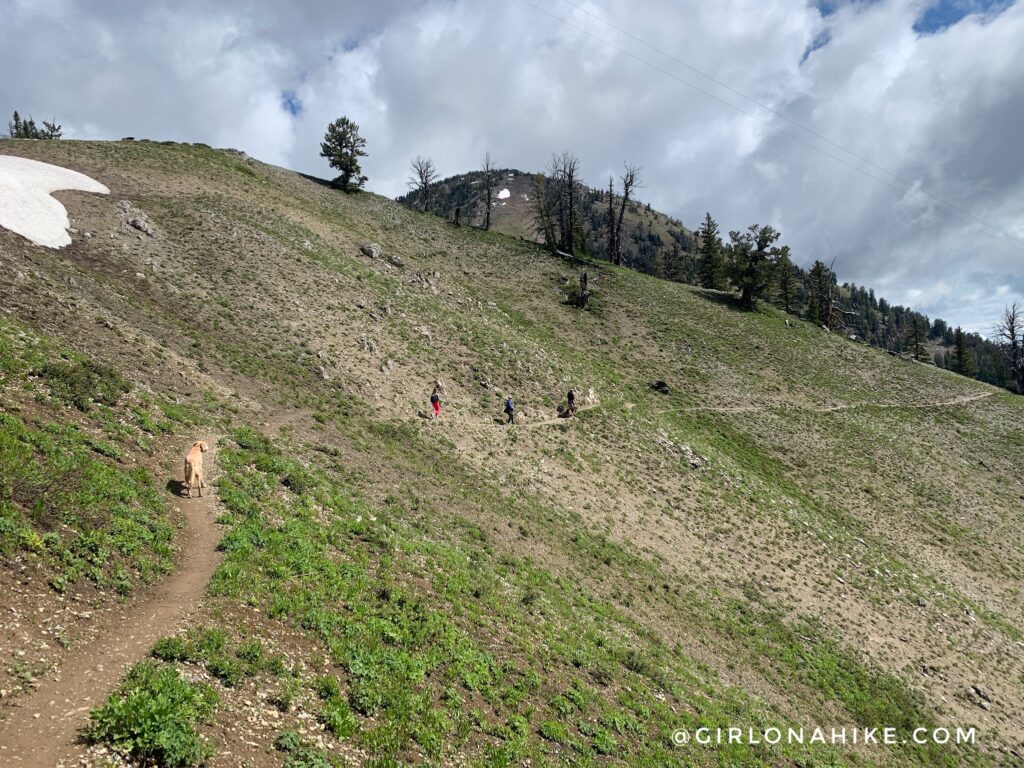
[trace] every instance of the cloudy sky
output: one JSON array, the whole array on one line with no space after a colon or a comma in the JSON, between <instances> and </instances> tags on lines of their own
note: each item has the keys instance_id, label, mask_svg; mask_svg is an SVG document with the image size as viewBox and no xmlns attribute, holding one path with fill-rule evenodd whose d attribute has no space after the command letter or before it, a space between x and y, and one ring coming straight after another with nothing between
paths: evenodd
<instances>
[{"instance_id":1,"label":"cloudy sky","mask_svg":"<svg viewBox=\"0 0 1024 768\"><path fill-rule=\"evenodd\" d=\"M765 221L780 228L798 263L835 259L839 278L873 286L879 295L985 333L1005 302L1024 296L1024 4L1005 0L672 0L348 0L344 2L241 0L124 1L0 0L0 109L59 119L68 138L149 137L237 147L264 161L327 177L334 175L318 155L324 127L344 114L359 122L370 154L364 163L371 190L391 196L404 192L410 158L430 155L443 175L470 170L488 150L500 165L538 171L553 152L569 148L581 157L585 181L599 186L626 161L643 166L643 198L691 226L709 210L726 231Z\"/></svg>"}]
</instances>

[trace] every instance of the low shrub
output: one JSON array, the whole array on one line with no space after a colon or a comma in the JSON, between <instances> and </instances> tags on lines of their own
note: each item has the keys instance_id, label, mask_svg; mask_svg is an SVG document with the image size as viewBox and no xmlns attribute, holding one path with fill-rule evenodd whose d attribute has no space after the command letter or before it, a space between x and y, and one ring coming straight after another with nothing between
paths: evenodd
<instances>
[{"instance_id":1,"label":"low shrub","mask_svg":"<svg viewBox=\"0 0 1024 768\"><path fill-rule=\"evenodd\" d=\"M102 742L114 750L145 764L152 763L169 768L185 768L202 764L214 751L197 732L196 727L210 718L217 704L217 695L209 685L189 683L172 667L160 666L149 660L133 666L120 688L111 695L105 704L90 711L91 724L85 738L94 743Z\"/></svg>"}]
</instances>

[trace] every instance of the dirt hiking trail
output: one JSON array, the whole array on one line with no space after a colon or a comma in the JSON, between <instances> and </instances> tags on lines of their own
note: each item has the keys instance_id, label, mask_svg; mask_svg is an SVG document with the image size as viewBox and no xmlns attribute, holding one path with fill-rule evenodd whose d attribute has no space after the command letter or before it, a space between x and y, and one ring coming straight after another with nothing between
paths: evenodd
<instances>
[{"instance_id":1,"label":"dirt hiking trail","mask_svg":"<svg viewBox=\"0 0 1024 768\"><path fill-rule=\"evenodd\" d=\"M89 710L103 702L131 665L144 658L157 640L178 630L198 606L219 560L216 547L221 535L215 523L216 498L212 493L212 483L208 482L204 498L179 498L175 501L185 515L186 528L176 537L182 554L176 571L166 577L139 601L125 606L123 611L108 618L93 639L69 651L58 666L40 680L37 688L17 701L0 724L0 765L50 768L76 766L86 747L78 741L80 730L87 724ZM211 446L204 463L208 479L216 452L216 436L201 437Z\"/></svg>"},{"instance_id":2,"label":"dirt hiking trail","mask_svg":"<svg viewBox=\"0 0 1024 768\"><path fill-rule=\"evenodd\" d=\"M862 408L901 409L923 409L958 406L991 397L998 391L992 391L973 395L960 397L949 400L921 403L901 404L862 402L824 406L813 406L790 404L724 406L685 406L665 409L655 412L661 414L679 412L749 413L780 409L801 410L823 413L831 413Z\"/></svg>"}]
</instances>

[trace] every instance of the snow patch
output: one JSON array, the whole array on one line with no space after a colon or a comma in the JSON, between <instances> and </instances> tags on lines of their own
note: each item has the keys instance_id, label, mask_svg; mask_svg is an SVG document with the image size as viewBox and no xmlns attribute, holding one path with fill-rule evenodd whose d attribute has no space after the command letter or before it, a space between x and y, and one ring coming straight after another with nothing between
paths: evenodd
<instances>
[{"instance_id":1,"label":"snow patch","mask_svg":"<svg viewBox=\"0 0 1024 768\"><path fill-rule=\"evenodd\" d=\"M498 193L497 198L500 200L504 200L510 197L511 193L509 189L505 188Z\"/></svg>"},{"instance_id":2,"label":"snow patch","mask_svg":"<svg viewBox=\"0 0 1024 768\"><path fill-rule=\"evenodd\" d=\"M18 234L38 245L57 249L72 244L68 229L70 224L66 208L50 194L59 190L73 190L103 194L109 194L108 188L84 174L58 166L24 158L0 155L0 226Z\"/></svg>"}]
</instances>

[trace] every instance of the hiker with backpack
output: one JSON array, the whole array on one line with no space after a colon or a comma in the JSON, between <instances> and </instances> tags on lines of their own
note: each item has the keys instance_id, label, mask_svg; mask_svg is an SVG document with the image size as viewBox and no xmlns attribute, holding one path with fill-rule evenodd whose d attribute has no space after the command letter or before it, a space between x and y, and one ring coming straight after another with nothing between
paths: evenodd
<instances>
[{"instance_id":1,"label":"hiker with backpack","mask_svg":"<svg viewBox=\"0 0 1024 768\"><path fill-rule=\"evenodd\" d=\"M567 396L567 401L566 416L571 416L576 413L575 394L575 389L569 389Z\"/></svg>"},{"instance_id":2,"label":"hiker with backpack","mask_svg":"<svg viewBox=\"0 0 1024 768\"><path fill-rule=\"evenodd\" d=\"M504 412L508 417L508 424L514 424L514 418L515 410L513 401L510 395L506 400L504 406Z\"/></svg>"},{"instance_id":3,"label":"hiker with backpack","mask_svg":"<svg viewBox=\"0 0 1024 768\"><path fill-rule=\"evenodd\" d=\"M436 381L430 397L430 402L433 410L433 414L432 418L438 418L440 414L440 402L441 404L440 396L443 391L443 387L439 381Z\"/></svg>"}]
</instances>

